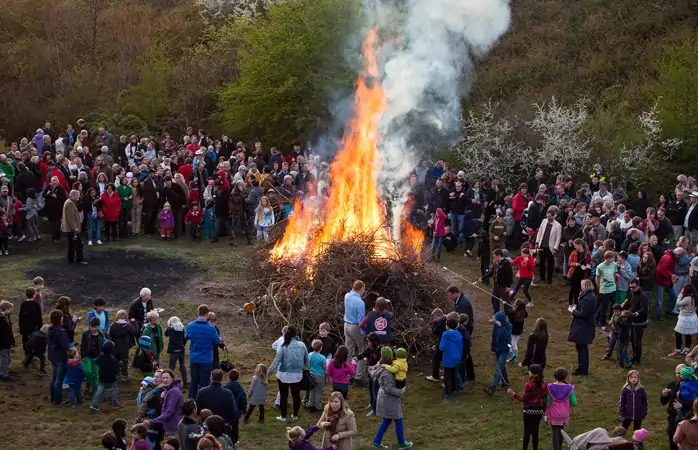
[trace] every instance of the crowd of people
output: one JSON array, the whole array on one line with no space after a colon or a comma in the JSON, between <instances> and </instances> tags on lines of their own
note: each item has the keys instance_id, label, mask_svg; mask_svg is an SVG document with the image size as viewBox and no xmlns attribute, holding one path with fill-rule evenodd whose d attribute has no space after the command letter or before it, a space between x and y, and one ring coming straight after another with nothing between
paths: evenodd
<instances>
[{"instance_id":1,"label":"crowd of people","mask_svg":"<svg viewBox=\"0 0 698 450\"><path fill-rule=\"evenodd\" d=\"M693 178L679 175L675 190L652 202L642 189L630 198L622 186L607 177L598 163L588 177L565 173L549 179L542 170L514 190L494 180L488 187L441 162L423 162L410 175L410 221L425 231L435 260L462 247L464 258L479 258L482 284L492 286L491 349L496 358L494 378L485 391L492 396L500 389L523 404L524 450L539 448L539 425L543 418L552 428L554 450L567 443L573 448L642 448L648 432L641 427L650 405L635 366L642 364L643 335L650 323L676 317L672 357L686 359L676 370L677 378L661 393L660 402L668 407L667 432L671 449L698 447L698 423L692 420L698 388L694 370L698 363L691 336L698 333L695 297L698 284L698 189ZM239 422L248 423L255 410L263 423L270 376L277 375L279 422L297 422L302 407L312 414L323 411L314 428L287 428L289 448L310 450L313 433L323 430L322 448L350 449L357 434L355 415L348 405L350 386L369 389L369 415L382 419L371 444L384 449L383 436L394 421L399 449L413 446L405 437L402 402L408 374L407 349L391 347L392 302L380 297L371 311L366 312L364 283L357 281L345 297L344 330L333 330L323 323L316 338L303 343L295 327L288 326L273 347L277 355L270 365L258 363L247 391L239 384L240 373L219 355L226 348L216 327L216 315L205 304L198 307L198 319L186 325L171 316L164 331L148 288L110 323L104 300L96 299L85 330L76 342L77 318L70 313L70 299L62 296L43 324L42 279L37 279L19 308L19 328L27 366L37 357L43 374L47 350L52 369L50 396L52 403L78 406L88 395L95 410L108 390L114 408L122 407L117 386L129 379L129 365L145 374L137 400L139 417L130 431L135 449L233 448L240 439ZM267 153L257 141L252 151L224 136L219 139L189 128L181 139L113 135L101 127L93 134L82 119L56 134L48 123L32 137L13 142L8 152L0 155L0 254L10 255L10 247L42 239L38 224L41 216L50 224L52 241L68 241L68 263L85 263L83 240L88 246L145 235L164 239L229 237L230 245L237 245L238 238L267 240L273 224L290 216L295 199L324 195L331 184L328 164L297 141L288 155L274 148ZM577 399L566 368L556 368L551 383L544 380L548 334L545 318L537 318L521 356L518 345L534 305L532 290L536 282L569 284L567 308L572 320L568 340L575 344L578 358L573 375L587 376L591 367L589 346L599 334L609 339L603 361L615 356L618 367L629 370L619 401L619 427L610 434L600 428L570 439L564 430ZM476 379L470 350L476 319L470 299L456 286L449 286L445 296L454 303L451 313L436 308L432 313L435 350L429 381L442 383L444 398L451 400ZM12 302L0 302L0 379L9 380L9 350L14 344L11 321ZM126 422L118 420L104 437L104 448L127 448ZM530 380L520 394L510 389L507 364L528 368ZM330 336L344 335L343 346ZM628 441L624 437L632 424L634 432ZM188 344L189 364L184 359Z\"/></svg>"}]
</instances>

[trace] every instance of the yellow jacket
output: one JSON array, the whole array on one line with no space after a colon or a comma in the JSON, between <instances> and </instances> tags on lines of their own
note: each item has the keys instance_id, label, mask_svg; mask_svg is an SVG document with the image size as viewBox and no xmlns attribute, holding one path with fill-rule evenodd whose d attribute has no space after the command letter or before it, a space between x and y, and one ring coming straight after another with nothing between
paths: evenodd
<instances>
[{"instance_id":1,"label":"yellow jacket","mask_svg":"<svg viewBox=\"0 0 698 450\"><path fill-rule=\"evenodd\" d=\"M408 369L408 363L407 359L403 358L396 358L391 365L384 365L385 368L394 375L396 380L401 381L406 380L407 373Z\"/></svg>"}]
</instances>

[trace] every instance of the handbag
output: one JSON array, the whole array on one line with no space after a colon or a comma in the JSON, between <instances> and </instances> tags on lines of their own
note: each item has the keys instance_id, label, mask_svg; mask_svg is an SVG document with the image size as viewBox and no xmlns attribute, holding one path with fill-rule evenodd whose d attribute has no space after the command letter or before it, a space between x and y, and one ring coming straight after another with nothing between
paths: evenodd
<instances>
[{"instance_id":1,"label":"handbag","mask_svg":"<svg viewBox=\"0 0 698 450\"><path fill-rule=\"evenodd\" d=\"M310 373L309 369L304 369L303 371L300 390L308 391L309 390L313 389L315 383L314 382L310 374Z\"/></svg>"},{"instance_id":2,"label":"handbag","mask_svg":"<svg viewBox=\"0 0 698 450\"><path fill-rule=\"evenodd\" d=\"M224 372L226 373L232 371L235 367L234 365L229 359L227 347L224 349L225 353L225 358L224 360L220 362L220 369Z\"/></svg>"}]
</instances>

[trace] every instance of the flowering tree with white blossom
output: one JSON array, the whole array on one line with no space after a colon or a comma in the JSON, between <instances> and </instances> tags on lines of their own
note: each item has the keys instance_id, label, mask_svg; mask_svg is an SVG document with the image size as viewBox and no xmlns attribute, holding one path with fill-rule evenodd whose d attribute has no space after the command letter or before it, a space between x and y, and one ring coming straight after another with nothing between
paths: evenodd
<instances>
[{"instance_id":1,"label":"flowering tree with white blossom","mask_svg":"<svg viewBox=\"0 0 698 450\"><path fill-rule=\"evenodd\" d=\"M250 18L255 16L260 13L265 9L273 5L283 3L285 0L197 0L197 4L201 7L202 12L216 16L246 17Z\"/></svg>"}]
</instances>

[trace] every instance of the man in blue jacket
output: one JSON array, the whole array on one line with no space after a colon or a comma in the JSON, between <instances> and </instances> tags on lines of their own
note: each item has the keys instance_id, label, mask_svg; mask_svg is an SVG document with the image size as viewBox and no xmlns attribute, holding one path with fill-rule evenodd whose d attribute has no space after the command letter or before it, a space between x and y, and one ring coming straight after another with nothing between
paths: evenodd
<instances>
[{"instance_id":1,"label":"man in blue jacket","mask_svg":"<svg viewBox=\"0 0 698 450\"><path fill-rule=\"evenodd\" d=\"M509 386L509 381L506 366L507 358L509 353L512 333L512 325L508 322L506 314L500 311L496 313L490 321L493 325L493 329L491 341L491 351L495 354L497 363L492 384L490 388L484 388L489 395L493 395L500 382L505 387Z\"/></svg>"},{"instance_id":2,"label":"man in blue jacket","mask_svg":"<svg viewBox=\"0 0 698 450\"><path fill-rule=\"evenodd\" d=\"M450 399L456 395L456 390L458 385L457 380L457 369L461 361L463 345L463 339L461 334L457 331L458 323L457 319L447 319L446 324L447 329L442 335L439 348L443 353L443 357L442 361L444 369L444 394L446 399Z\"/></svg>"},{"instance_id":3,"label":"man in blue jacket","mask_svg":"<svg viewBox=\"0 0 698 450\"><path fill-rule=\"evenodd\" d=\"M198 319L189 323L186 328L185 333L185 338L190 341L189 359L190 361L191 383L189 387L189 397L195 399L200 388L208 386L212 368L213 368L213 347L221 343L220 338L214 326L210 325L207 319L210 311L207 305L203 304L198 307L197 311Z\"/></svg>"}]
</instances>

